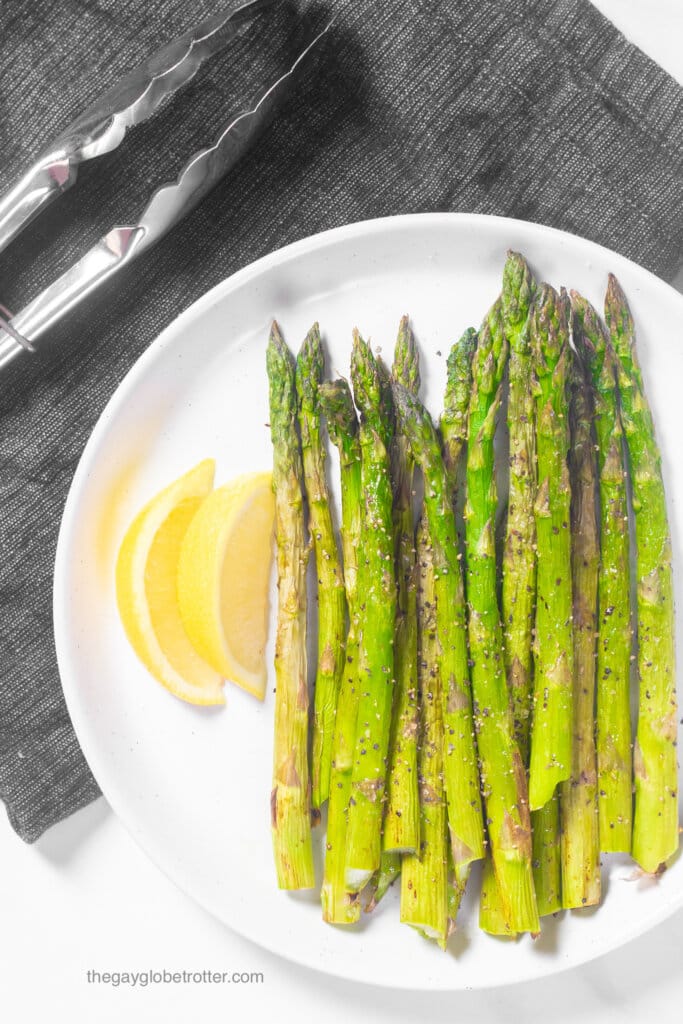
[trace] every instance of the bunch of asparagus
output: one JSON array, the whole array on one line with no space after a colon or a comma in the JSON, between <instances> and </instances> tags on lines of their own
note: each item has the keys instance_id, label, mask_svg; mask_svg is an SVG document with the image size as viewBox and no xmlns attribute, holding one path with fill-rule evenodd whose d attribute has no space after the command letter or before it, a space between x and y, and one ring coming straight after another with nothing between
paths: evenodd
<instances>
[{"instance_id":1,"label":"bunch of asparagus","mask_svg":"<svg viewBox=\"0 0 683 1024\"><path fill-rule=\"evenodd\" d=\"M610 276L603 321L583 296L536 283L522 255L509 252L501 290L478 330L468 329L450 352L443 412L437 427L419 398L419 355L407 316L400 323L391 371L354 331L350 380L324 381L324 351L317 323L294 359L274 323L268 349L278 553L278 617L272 831L278 882L283 889L314 887L311 828L328 804L322 904L325 921L350 925L375 906L400 874L400 918L445 948L474 862L483 861L479 926L495 935L537 934L544 915L600 903L600 852L630 852L645 873L659 874L679 846L671 549L659 453L636 354L633 320L619 283ZM312 709L306 660L306 569L311 548L317 573L318 644ZM333 524L326 466L324 424L341 457L341 545ZM509 489L502 546L497 544L496 458L509 459ZM638 715L633 743L629 693L634 676L638 686ZM503 409L507 410L504 457L496 436Z\"/></svg>"}]
</instances>

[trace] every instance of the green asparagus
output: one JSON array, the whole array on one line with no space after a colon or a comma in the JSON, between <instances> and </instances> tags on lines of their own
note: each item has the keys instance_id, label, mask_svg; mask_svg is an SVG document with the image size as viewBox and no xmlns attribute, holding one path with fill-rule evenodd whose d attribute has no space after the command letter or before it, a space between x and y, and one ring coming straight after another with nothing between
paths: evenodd
<instances>
[{"instance_id":1,"label":"green asparagus","mask_svg":"<svg viewBox=\"0 0 683 1024\"><path fill-rule=\"evenodd\" d=\"M439 671L436 605L433 555L426 524L423 517L417 528L417 556L419 579L417 591L417 617L419 628L419 683L422 714L419 754L420 808L421 842L419 850L403 857L401 885L401 921L409 924L445 948L449 930L447 809L443 781L443 730L441 680Z\"/></svg>"},{"instance_id":2,"label":"green asparagus","mask_svg":"<svg viewBox=\"0 0 683 1024\"><path fill-rule=\"evenodd\" d=\"M357 418L349 385L342 379L322 384L319 391L321 410L326 420L330 438L339 450L340 462L342 518L341 534L344 578L349 616L349 629L346 642L346 659L340 687L335 724L329 796L324 875L321 893L324 920L337 924L354 924L360 916L360 902L357 893L350 893L345 884L345 861L348 803L350 795L359 689L358 674L358 598L362 500L361 477L361 456Z\"/></svg>"},{"instance_id":3,"label":"green asparagus","mask_svg":"<svg viewBox=\"0 0 683 1024\"><path fill-rule=\"evenodd\" d=\"M535 507L537 546L537 592L535 626L533 720L532 724L529 787L531 810L543 808L554 796L557 784L571 776L573 702L572 698L573 660L570 508L570 485L567 461L569 442L566 387L569 352L567 304L549 285L542 285L533 311L531 333L535 380L537 471L539 484Z\"/></svg>"},{"instance_id":4,"label":"green asparagus","mask_svg":"<svg viewBox=\"0 0 683 1024\"><path fill-rule=\"evenodd\" d=\"M633 796L630 697L632 634L630 601L628 510L621 419L618 409L615 357L611 342L597 312L582 296L572 291L575 341L589 367L593 384L600 495L600 564L598 590L597 707L597 740L600 849L606 852L631 852Z\"/></svg>"},{"instance_id":5,"label":"green asparagus","mask_svg":"<svg viewBox=\"0 0 683 1024\"><path fill-rule=\"evenodd\" d=\"M413 464L409 454L406 439L397 430L392 448L393 515L397 585L397 610L395 634L395 688L387 795L383 837L383 851L415 851L419 846L419 810L417 772L417 739L418 717L417 688L417 633L415 544L412 508L413 488ZM419 356L407 316L400 323L391 377L416 394L419 388Z\"/></svg>"},{"instance_id":6,"label":"green asparagus","mask_svg":"<svg viewBox=\"0 0 683 1024\"><path fill-rule=\"evenodd\" d=\"M371 910L400 875L401 920L446 948L473 863L484 858L479 926L495 935L537 934L544 914L600 903L600 852L629 851L646 873L660 874L679 847L677 738L671 545L659 451L635 348L634 324L624 294L611 274L605 301L605 324L584 297L536 284L522 255L508 252L501 294L478 331L468 329L449 354L447 387L439 431L420 402L418 356L407 316L401 320L391 372L354 330L352 376L355 400L345 380L323 383L323 352L317 323L294 360L274 322L267 349L277 542L278 597L274 747L271 825L278 886L289 890L314 887L311 823L325 799L329 803L321 900L325 921L345 925L358 922L363 904ZM319 601L319 633L314 709L308 707L306 570L311 549L315 550ZM509 500L505 519L499 518L493 446L508 361ZM340 559L326 478L323 423L340 455L342 511ZM639 707L636 744L631 751L630 680L637 670ZM424 507L415 538L413 518L415 466L424 478ZM311 536L307 544L306 498Z\"/></svg>"},{"instance_id":7,"label":"green asparagus","mask_svg":"<svg viewBox=\"0 0 683 1024\"><path fill-rule=\"evenodd\" d=\"M322 435L318 393L324 371L324 356L317 322L309 332L297 357L296 374L305 486L309 513L309 528L314 548L318 583L318 651L314 698L312 757L312 806L318 810L328 797L335 716L340 683L344 665L344 649L346 606L343 576L332 519L325 467L326 452Z\"/></svg>"},{"instance_id":8,"label":"green asparagus","mask_svg":"<svg viewBox=\"0 0 683 1024\"><path fill-rule=\"evenodd\" d=\"M531 386L532 362L530 344L530 322L535 283L528 266L521 255L510 251L504 268L502 298L504 332L510 348L508 413L507 418L509 437L509 496L503 564L502 611L506 675L512 702L516 736L525 766L528 762L532 685L532 642L536 581L535 529L534 506L536 494L536 455L534 399Z\"/></svg>"},{"instance_id":9,"label":"green asparagus","mask_svg":"<svg viewBox=\"0 0 683 1024\"><path fill-rule=\"evenodd\" d=\"M639 706L634 758L635 802L632 845L632 855L645 872L657 872L676 851L679 844L676 741L677 731L677 709L674 654L674 615L671 546L661 465L652 419L636 355L634 323L624 294L615 277L610 274L605 304L605 315L616 355L621 418L627 447L635 525Z\"/></svg>"},{"instance_id":10,"label":"green asparagus","mask_svg":"<svg viewBox=\"0 0 683 1024\"><path fill-rule=\"evenodd\" d=\"M519 253L509 252L504 269L501 300L504 332L510 350L508 410L507 419L509 442L509 496L503 559L502 602L503 637L506 677L512 706L515 735L525 767L528 763L529 732L532 690L532 640L536 577L534 504L536 489L534 400L531 385L530 319L535 283L525 259ZM511 935L510 929L501 905L491 856L485 860L480 909L480 927L491 934Z\"/></svg>"},{"instance_id":11,"label":"green asparagus","mask_svg":"<svg viewBox=\"0 0 683 1024\"><path fill-rule=\"evenodd\" d=\"M467 423L472 381L472 363L477 344L477 331L469 327L452 347L447 360L447 380L439 431L441 436L444 464L447 474L450 493L451 505L454 510L459 551L462 556L464 541L464 457L467 438ZM470 863L462 864L456 868L453 862L452 850L449 844L448 892L449 912L449 933L455 929L456 916L470 875ZM464 572L459 568L454 593L455 608L466 609L464 587ZM466 626L463 619L463 630L466 635Z\"/></svg>"},{"instance_id":12,"label":"green asparagus","mask_svg":"<svg viewBox=\"0 0 683 1024\"><path fill-rule=\"evenodd\" d=\"M485 848L481 802L473 722L462 580L450 483L444 464L439 438L428 413L417 399L397 383L394 387L399 427L408 440L411 453L424 474L424 501L434 560L437 627L444 733L444 781L447 798L449 831L455 869L483 857Z\"/></svg>"},{"instance_id":13,"label":"green asparagus","mask_svg":"<svg viewBox=\"0 0 683 1024\"><path fill-rule=\"evenodd\" d=\"M381 839L394 682L394 637L396 598L392 512L392 494L389 457L391 428L379 366L369 347L355 330L351 368L355 400L361 414L360 438L362 491L364 498L361 545L363 563L360 574L362 581L360 615L360 688L348 822L345 882L350 891L360 891L380 865Z\"/></svg>"},{"instance_id":14,"label":"green asparagus","mask_svg":"<svg viewBox=\"0 0 683 1024\"><path fill-rule=\"evenodd\" d=\"M601 891L599 830L597 798L597 769L594 718L598 589L600 550L597 498L598 469L592 427L594 408L585 368L575 353L570 364L570 449L572 570L574 654L573 675L573 739L571 776L560 787L562 880L562 902L565 909L599 904Z\"/></svg>"},{"instance_id":15,"label":"green asparagus","mask_svg":"<svg viewBox=\"0 0 683 1024\"><path fill-rule=\"evenodd\" d=\"M303 467L297 428L297 403L294 359L284 343L277 324L273 323L267 351L267 366L269 379L271 436L274 450L273 485L275 496L278 582L278 619L275 659L276 687L273 786L271 796L271 821L273 846L279 888L287 889L311 888L315 884L312 854L308 757L308 718L309 710L306 645L306 567L307 555L303 503Z\"/></svg>"},{"instance_id":16,"label":"green asparagus","mask_svg":"<svg viewBox=\"0 0 683 1024\"><path fill-rule=\"evenodd\" d=\"M494 470L494 432L501 399L503 374L509 350L503 332L500 299L488 313L480 332L473 364L473 384L468 421L467 500L465 511L470 654L472 665L472 689L484 801L497 886L505 918L511 931L538 931L539 927L533 884L531 838L526 771L516 739L503 659L503 638L497 596L497 577L494 535L497 498Z\"/></svg>"}]
</instances>

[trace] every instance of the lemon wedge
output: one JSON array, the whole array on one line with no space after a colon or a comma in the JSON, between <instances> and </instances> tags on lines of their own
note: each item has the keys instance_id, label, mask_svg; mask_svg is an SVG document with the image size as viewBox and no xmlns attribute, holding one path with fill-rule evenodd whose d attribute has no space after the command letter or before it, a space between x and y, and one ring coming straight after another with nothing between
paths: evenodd
<instances>
[{"instance_id":1,"label":"lemon wedge","mask_svg":"<svg viewBox=\"0 0 683 1024\"><path fill-rule=\"evenodd\" d=\"M268 589L273 550L274 501L271 472L246 474L217 489L208 496L191 522L182 541L178 566L178 599L181 616L188 636L203 659L222 675L260 699L264 698L267 675L265 659L268 612Z\"/></svg>"},{"instance_id":2,"label":"lemon wedge","mask_svg":"<svg viewBox=\"0 0 683 1024\"><path fill-rule=\"evenodd\" d=\"M159 493L145 506L130 525L120 548L116 568L116 587L118 608L128 639L139 657L155 678L176 696L192 704L211 705L224 703L222 674L204 661L193 646L183 627L177 598L177 572L181 543L190 525L213 486L215 463L209 459L202 462Z\"/></svg>"}]
</instances>

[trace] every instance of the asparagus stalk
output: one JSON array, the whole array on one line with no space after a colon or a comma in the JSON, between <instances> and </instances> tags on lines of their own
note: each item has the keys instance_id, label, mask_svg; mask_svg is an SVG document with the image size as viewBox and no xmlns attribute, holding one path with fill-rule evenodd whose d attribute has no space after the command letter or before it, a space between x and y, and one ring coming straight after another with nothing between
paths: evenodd
<instances>
[{"instance_id":1,"label":"asparagus stalk","mask_svg":"<svg viewBox=\"0 0 683 1024\"><path fill-rule=\"evenodd\" d=\"M419 848L420 828L417 770L417 740L418 718L417 683L417 633L415 541L412 507L414 467L405 437L398 431L395 435L392 450L393 509L395 558L397 581L397 611L395 633L395 690L386 806L383 837L383 851L414 851ZM419 388L419 356L408 317L402 317L395 348L392 378L416 395ZM394 872L399 871L399 863L393 863Z\"/></svg>"},{"instance_id":2,"label":"asparagus stalk","mask_svg":"<svg viewBox=\"0 0 683 1024\"><path fill-rule=\"evenodd\" d=\"M312 803L314 808L320 808L329 795L330 772L336 707L344 661L344 651L346 607L343 577L332 520L325 470L326 453L322 436L318 393L324 371L324 358L319 329L316 322L309 332L297 356L296 375L305 485L309 512L309 526L315 554L318 583L318 650L314 700L312 759Z\"/></svg>"},{"instance_id":3,"label":"asparagus stalk","mask_svg":"<svg viewBox=\"0 0 683 1024\"><path fill-rule=\"evenodd\" d=\"M544 807L553 797L557 784L570 777L572 749L572 702L573 657L570 513L570 485L567 461L569 446L569 425L567 413L566 382L569 352L568 341L567 305L549 285L542 285L533 311L531 333L535 378L537 470L539 485L535 508L537 544L537 593L535 627L535 670L529 782L530 807L533 811Z\"/></svg>"},{"instance_id":4,"label":"asparagus stalk","mask_svg":"<svg viewBox=\"0 0 683 1024\"><path fill-rule=\"evenodd\" d=\"M415 560L412 513L412 484L414 467L403 438L393 431L390 458L393 493L393 514L397 587L397 611L395 631L395 684L389 752L389 768L380 867L370 883L371 896L365 911L373 911L400 873L402 850L415 850L419 842L419 824L416 740L417 726L417 648L415 590ZM391 375L382 360L377 359L385 405L394 425L392 383L394 376L416 392L419 388L419 359L408 317L404 315L399 326L393 366Z\"/></svg>"},{"instance_id":5,"label":"asparagus stalk","mask_svg":"<svg viewBox=\"0 0 683 1024\"><path fill-rule=\"evenodd\" d=\"M636 355L634 323L624 294L615 277L610 274L605 304L605 315L616 355L621 417L628 453L635 525L639 704L637 732L634 753L635 805L632 845L632 856L646 872L657 872L678 849L678 809L676 748L677 720L674 651L674 615L671 546L661 465L652 419Z\"/></svg>"},{"instance_id":6,"label":"asparagus stalk","mask_svg":"<svg viewBox=\"0 0 683 1024\"><path fill-rule=\"evenodd\" d=\"M348 822L345 882L350 891L360 891L380 865L382 820L386 781L394 676L394 637L396 590L393 567L394 556L392 512L392 495L389 458L391 423L379 366L368 346L355 331L351 367L355 399L361 414L360 438L362 491L365 503L361 539L363 564L360 617L360 688Z\"/></svg>"},{"instance_id":7,"label":"asparagus stalk","mask_svg":"<svg viewBox=\"0 0 683 1024\"><path fill-rule=\"evenodd\" d=\"M444 408L441 416L440 427L444 464L449 482L451 504L454 510L459 548L463 546L464 529L462 517L464 510L464 456L467 439L467 423L472 381L472 363L477 344L477 331L469 327L452 347L447 360L447 380L444 398ZM452 851L449 845L448 890L449 922L449 934L455 929L456 916L469 879L470 863L454 867ZM457 608L465 609L464 574L460 568L456 580L455 603ZM463 620L463 631L467 627Z\"/></svg>"},{"instance_id":8,"label":"asparagus stalk","mask_svg":"<svg viewBox=\"0 0 683 1024\"><path fill-rule=\"evenodd\" d=\"M501 300L504 334L510 349L508 411L507 421L509 440L509 496L503 557L502 613L505 668L516 737L525 767L528 763L529 733L532 691L532 644L536 575L534 505L536 492L535 441L535 412L531 384L530 315L536 285L527 263L521 255L510 251L504 268ZM480 927L491 934L512 935L504 913L497 888L492 859L488 857L484 866L480 907Z\"/></svg>"},{"instance_id":9,"label":"asparagus stalk","mask_svg":"<svg viewBox=\"0 0 683 1024\"><path fill-rule=\"evenodd\" d=\"M573 649L571 576L570 485L567 460L569 445L569 426L566 390L569 353L567 303L548 285L542 285L532 312L531 339L534 368L533 388L535 399L538 491L535 506L537 546L537 584L534 641L534 673L533 717L530 760L530 802L532 809L534 876L539 916L546 916L562 908L561 873L560 814L556 785L571 773L573 706Z\"/></svg>"},{"instance_id":10,"label":"asparagus stalk","mask_svg":"<svg viewBox=\"0 0 683 1024\"><path fill-rule=\"evenodd\" d=\"M598 469L592 426L594 409L585 368L575 354L571 359L569 412L571 444L570 448L572 572L574 651L573 680L573 740L571 775L568 781L561 783L561 826L562 900L565 908L599 904L601 892L599 828L597 798L597 766L594 727L598 585L600 550L597 499Z\"/></svg>"},{"instance_id":11,"label":"asparagus stalk","mask_svg":"<svg viewBox=\"0 0 683 1024\"><path fill-rule=\"evenodd\" d=\"M628 515L622 428L618 408L615 355L607 333L596 311L582 296L572 291L575 341L589 368L593 384L599 477L601 550L598 587L597 716L598 801L600 849L606 852L631 852L633 788L631 762L630 682L632 639L630 600Z\"/></svg>"},{"instance_id":12,"label":"asparagus stalk","mask_svg":"<svg viewBox=\"0 0 683 1024\"><path fill-rule=\"evenodd\" d=\"M467 500L465 511L470 652L472 661L472 687L483 792L497 886L505 918L512 931L538 931L539 925L533 886L531 836L526 773L515 735L503 659L503 639L497 597L497 578L494 535L497 498L495 481L493 444L496 419L500 405L503 373L508 352L502 324L501 304L498 300L489 312L480 332L473 365L473 386L468 420Z\"/></svg>"},{"instance_id":13,"label":"asparagus stalk","mask_svg":"<svg viewBox=\"0 0 683 1024\"><path fill-rule=\"evenodd\" d=\"M530 270L521 254L510 252L504 268L502 298L504 332L510 348L508 413L509 451L509 496L503 564L502 609L506 674L512 702L515 732L525 766L528 762L532 687L532 642L536 581L536 537L534 510L536 494L536 452L534 399L531 386L532 364L530 342L531 307L536 286Z\"/></svg>"},{"instance_id":14,"label":"asparagus stalk","mask_svg":"<svg viewBox=\"0 0 683 1024\"><path fill-rule=\"evenodd\" d=\"M485 845L473 722L464 605L462 599L463 588L450 483L442 455L439 438L428 413L417 399L397 383L394 387L399 426L407 438L412 456L423 472L425 484L424 504L434 560L437 635L440 649L439 669L442 691L442 709L444 732L444 780L447 797L449 830L454 866L457 870L484 856Z\"/></svg>"},{"instance_id":15,"label":"asparagus stalk","mask_svg":"<svg viewBox=\"0 0 683 1024\"><path fill-rule=\"evenodd\" d=\"M297 426L297 404L294 359L284 343L277 324L273 322L267 352L267 366L269 381L271 433L274 453L273 482L275 497L278 581L278 620L275 658L276 686L273 786L271 796L271 823L274 854L279 888L287 889L312 888L315 882L312 854L308 757L308 695L306 641L306 568L307 556L303 504L303 469Z\"/></svg>"},{"instance_id":16,"label":"asparagus stalk","mask_svg":"<svg viewBox=\"0 0 683 1024\"><path fill-rule=\"evenodd\" d=\"M319 391L321 410L326 419L330 438L339 450L340 462L342 518L341 532L344 578L349 616L349 629L346 642L346 660L342 677L336 714L332 755L324 872L321 896L324 920L337 924L352 924L360 918L360 903L357 893L350 893L345 886L345 860L348 804L350 795L359 689L358 672L358 617L359 555L361 540L362 491L361 486L361 454L356 413L349 385L342 379L322 384Z\"/></svg>"},{"instance_id":17,"label":"asparagus stalk","mask_svg":"<svg viewBox=\"0 0 683 1024\"><path fill-rule=\"evenodd\" d=\"M368 898L365 908L366 912L372 912L401 873L401 852L396 849L386 849L384 845L385 835L383 826L382 833L382 849L379 868L373 875L366 888ZM396 442L395 421L391 373L381 356L377 355L376 359L381 389L381 400L388 432L387 434L389 450L390 472L392 483L392 500L395 504L396 494ZM392 707L391 727L387 765L388 772L384 802L384 819L385 823L391 783L391 765L395 755L396 735L397 675L397 653L395 649L394 654L394 689ZM396 531L396 516L392 506L394 529ZM397 587L397 623L399 618L398 605L398 584ZM397 578L397 564L394 567Z\"/></svg>"},{"instance_id":18,"label":"asparagus stalk","mask_svg":"<svg viewBox=\"0 0 683 1024\"><path fill-rule=\"evenodd\" d=\"M410 925L445 948L449 931L448 847L446 796L443 783L443 728L441 682L439 667L434 563L432 549L424 516L417 527L417 558L419 569L419 583L417 593L417 618L419 630L419 682L422 714L419 759L421 841L419 851L403 856L401 884L401 921ZM451 904L453 916L458 909Z\"/></svg>"}]
</instances>

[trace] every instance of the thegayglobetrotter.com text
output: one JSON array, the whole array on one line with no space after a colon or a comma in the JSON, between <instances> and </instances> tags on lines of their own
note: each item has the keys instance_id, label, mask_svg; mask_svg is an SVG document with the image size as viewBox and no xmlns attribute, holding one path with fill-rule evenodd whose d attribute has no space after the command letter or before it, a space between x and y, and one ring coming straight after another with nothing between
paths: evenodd
<instances>
[{"instance_id":1,"label":"thegayglobetrotter.com text","mask_svg":"<svg viewBox=\"0 0 683 1024\"><path fill-rule=\"evenodd\" d=\"M206 969L200 970L180 970L154 969L135 971L112 971L89 969L86 972L87 983L100 985L138 987L142 988L154 985L197 985L201 984L220 985L232 984L251 985L264 984L265 978L263 972L227 971Z\"/></svg>"}]
</instances>

